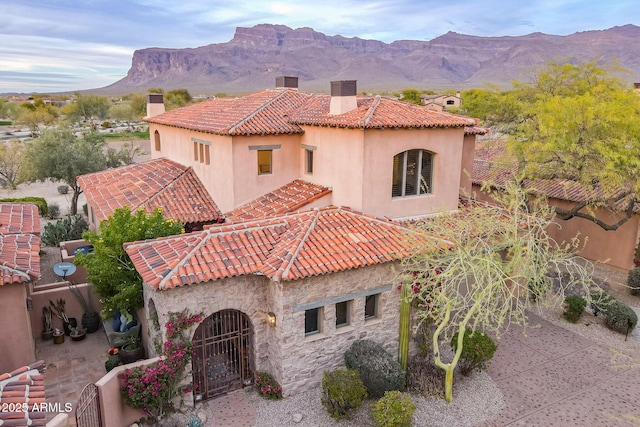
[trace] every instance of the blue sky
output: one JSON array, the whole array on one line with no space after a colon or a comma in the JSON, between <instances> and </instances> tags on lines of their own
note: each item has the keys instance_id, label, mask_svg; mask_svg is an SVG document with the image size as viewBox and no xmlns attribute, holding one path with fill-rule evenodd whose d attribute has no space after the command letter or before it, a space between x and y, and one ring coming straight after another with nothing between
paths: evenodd
<instances>
[{"instance_id":1,"label":"blue sky","mask_svg":"<svg viewBox=\"0 0 640 427\"><path fill-rule=\"evenodd\" d=\"M150 47L177 48L192 48L231 40L236 27L248 27L263 23L287 25L292 28L310 27L327 35L339 35L391 42L397 40L430 40L449 31L478 36L515 36L539 32L564 36L579 31L604 29L627 24L640 25L640 11L637 0L531 0L527 1L501 0L323 0L318 2L238 0L229 1L193 0L3 0L0 5L0 92L52 92L88 89L106 86L124 77L129 69L134 50Z\"/></svg>"}]
</instances>

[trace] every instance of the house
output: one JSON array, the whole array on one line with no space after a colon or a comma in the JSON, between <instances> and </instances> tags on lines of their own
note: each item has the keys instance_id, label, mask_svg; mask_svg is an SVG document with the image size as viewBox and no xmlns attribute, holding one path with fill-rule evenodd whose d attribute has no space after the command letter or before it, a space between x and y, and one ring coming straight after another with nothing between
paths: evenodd
<instances>
[{"instance_id":1,"label":"house","mask_svg":"<svg viewBox=\"0 0 640 427\"><path fill-rule=\"evenodd\" d=\"M22 366L27 362L35 360L35 347L30 319L31 297L34 284L40 276L40 223L37 206L32 204L10 203L0 203L0 299L2 306L0 313L0 323L11 326L3 328L2 341L12 345L3 345L3 349L0 353L0 372L11 372L18 366Z\"/></svg>"},{"instance_id":2,"label":"house","mask_svg":"<svg viewBox=\"0 0 640 427\"><path fill-rule=\"evenodd\" d=\"M453 108L460 108L462 100L460 96L460 92L457 92L456 95L445 94L433 95L422 95L421 98L422 103L428 108L438 111L446 111Z\"/></svg>"},{"instance_id":3,"label":"house","mask_svg":"<svg viewBox=\"0 0 640 427\"><path fill-rule=\"evenodd\" d=\"M599 273L609 281L625 284L627 272L634 266L634 253L640 237L640 207L636 202L631 218L615 231L606 231L591 220L576 217L569 220L557 220L558 226L551 227L548 231L549 235L558 242L568 242L577 236L581 243L579 255L596 263L601 263L606 269ZM504 158L505 141L498 141L492 144L481 144L477 146L473 171L473 196L486 201L487 197L480 189L483 183L503 184L517 172L517 163ZM555 179L553 180L525 181L525 185L546 195L551 206L568 209L594 195L574 181ZM608 223L616 223L624 215L605 208L598 208L595 212L596 217Z\"/></svg>"},{"instance_id":4,"label":"house","mask_svg":"<svg viewBox=\"0 0 640 427\"><path fill-rule=\"evenodd\" d=\"M399 292L393 281L395 267L415 243L441 244L438 239L407 239L402 220L457 209L460 191L470 191L475 137L485 132L473 119L383 97L358 97L354 80L331 82L331 94L308 94L299 90L297 77L278 77L276 87L231 99L214 99L166 112L159 94L149 95L147 108L152 150L152 161L111 170L101 179L78 177L95 220L108 212L104 206L122 205L132 194L153 197L161 186L141 190L144 181L153 176L154 165L172 162L192 170L223 215L224 223L205 225L201 231L124 245L144 283L145 316L163 323L167 313L183 310L204 311L206 319L192 331L196 352L192 366L196 400L210 398L251 383L255 371L269 371L283 385L285 394L293 394L321 381L322 371L343 366L343 353L355 339L371 338L393 353L397 353ZM149 330L149 343L159 336L157 331ZM175 203L185 196L175 191ZM115 185L129 179L130 185Z\"/></svg>"}]
</instances>

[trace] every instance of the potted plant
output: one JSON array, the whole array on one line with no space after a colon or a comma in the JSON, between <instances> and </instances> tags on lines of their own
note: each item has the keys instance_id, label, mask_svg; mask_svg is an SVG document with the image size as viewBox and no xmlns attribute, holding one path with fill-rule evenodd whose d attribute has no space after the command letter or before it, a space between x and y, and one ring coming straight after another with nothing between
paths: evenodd
<instances>
[{"instance_id":1,"label":"potted plant","mask_svg":"<svg viewBox=\"0 0 640 427\"><path fill-rule=\"evenodd\" d=\"M91 333L97 331L100 325L100 317L98 313L94 311L90 301L90 297L89 292L86 300L83 295L78 288L77 285L67 282L68 287L83 307L84 311L81 322L86 332Z\"/></svg>"},{"instance_id":2,"label":"potted plant","mask_svg":"<svg viewBox=\"0 0 640 427\"><path fill-rule=\"evenodd\" d=\"M144 358L144 349L138 336L133 335L126 337L125 342L120 349L118 354L123 364L132 363L136 361Z\"/></svg>"},{"instance_id":3,"label":"potted plant","mask_svg":"<svg viewBox=\"0 0 640 427\"><path fill-rule=\"evenodd\" d=\"M113 347L108 350L108 359L105 363L105 368L106 372L109 372L120 364L121 360L120 362L119 350L117 347Z\"/></svg>"},{"instance_id":4,"label":"potted plant","mask_svg":"<svg viewBox=\"0 0 640 427\"><path fill-rule=\"evenodd\" d=\"M50 300L49 302L53 314L55 315L63 321L63 326L65 334L69 335L72 327L77 327L77 322L76 318L69 318L66 313L65 310L66 301L61 298L54 302Z\"/></svg>"},{"instance_id":5,"label":"potted plant","mask_svg":"<svg viewBox=\"0 0 640 427\"><path fill-rule=\"evenodd\" d=\"M43 340L48 340L52 339L54 331L52 324L52 316L51 309L45 305L43 308L42 320L43 324L42 337Z\"/></svg>"},{"instance_id":6,"label":"potted plant","mask_svg":"<svg viewBox=\"0 0 640 427\"><path fill-rule=\"evenodd\" d=\"M54 344L60 344L64 343L65 336L63 331L57 328L54 329L53 336Z\"/></svg>"},{"instance_id":7,"label":"potted plant","mask_svg":"<svg viewBox=\"0 0 640 427\"><path fill-rule=\"evenodd\" d=\"M71 327L71 329L70 336L73 341L79 341L83 340L86 336L86 331L84 328L80 327Z\"/></svg>"}]
</instances>

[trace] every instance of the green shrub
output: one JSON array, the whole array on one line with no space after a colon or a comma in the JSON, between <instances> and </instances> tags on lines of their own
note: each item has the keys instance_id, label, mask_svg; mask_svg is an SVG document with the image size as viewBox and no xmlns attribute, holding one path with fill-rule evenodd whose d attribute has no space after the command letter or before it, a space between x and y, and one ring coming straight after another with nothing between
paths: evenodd
<instances>
[{"instance_id":1,"label":"green shrub","mask_svg":"<svg viewBox=\"0 0 640 427\"><path fill-rule=\"evenodd\" d=\"M103 128L107 129L112 127L112 125L109 121L105 121L101 124L102 128Z\"/></svg>"},{"instance_id":2,"label":"green shrub","mask_svg":"<svg viewBox=\"0 0 640 427\"><path fill-rule=\"evenodd\" d=\"M69 190L69 186L67 185L59 185L57 188L58 193L62 195L67 194L68 194Z\"/></svg>"},{"instance_id":3,"label":"green shrub","mask_svg":"<svg viewBox=\"0 0 640 427\"><path fill-rule=\"evenodd\" d=\"M346 417L354 409L358 408L367 397L367 392L365 387L357 372L352 370L342 369L330 372L324 372L322 382L322 395L321 402L328 412L333 418L340 419Z\"/></svg>"},{"instance_id":4,"label":"green shrub","mask_svg":"<svg viewBox=\"0 0 640 427\"><path fill-rule=\"evenodd\" d=\"M375 397L382 397L386 391L397 390L404 390L405 384L405 373L397 360L396 360L378 344L370 340L360 340L353 343L349 350L345 354L345 362L348 369L353 369L357 371L370 396Z\"/></svg>"},{"instance_id":5,"label":"green shrub","mask_svg":"<svg viewBox=\"0 0 640 427\"><path fill-rule=\"evenodd\" d=\"M565 310L563 313L563 317L570 322L577 323L581 317L587 304L587 301L579 295L572 295L565 298Z\"/></svg>"},{"instance_id":6,"label":"green shrub","mask_svg":"<svg viewBox=\"0 0 640 427\"><path fill-rule=\"evenodd\" d=\"M277 381L269 374L265 372L257 372L255 380L255 387L259 394L265 398L273 400L282 398L282 388Z\"/></svg>"},{"instance_id":7,"label":"green shrub","mask_svg":"<svg viewBox=\"0 0 640 427\"><path fill-rule=\"evenodd\" d=\"M410 427L412 422L412 417L416 407L410 398L409 395L398 391L389 391L372 406L372 413L378 427Z\"/></svg>"},{"instance_id":8,"label":"green shrub","mask_svg":"<svg viewBox=\"0 0 640 427\"><path fill-rule=\"evenodd\" d=\"M41 236L42 243L49 246L57 246L60 242L70 240L76 240L82 238L82 233L88 229L88 222L80 215L74 215L59 220L54 223L46 224Z\"/></svg>"},{"instance_id":9,"label":"green shrub","mask_svg":"<svg viewBox=\"0 0 640 427\"><path fill-rule=\"evenodd\" d=\"M616 301L608 306L605 317L605 324L611 329L621 333L626 334L633 330L637 324L638 318L634 310L630 307L618 301Z\"/></svg>"},{"instance_id":10,"label":"green shrub","mask_svg":"<svg viewBox=\"0 0 640 427\"><path fill-rule=\"evenodd\" d=\"M195 417L190 419L189 420L186 425L186 427L204 427L204 425L200 418Z\"/></svg>"},{"instance_id":11,"label":"green shrub","mask_svg":"<svg viewBox=\"0 0 640 427\"><path fill-rule=\"evenodd\" d=\"M628 285L630 288L631 295L640 296L640 266L636 266L628 272Z\"/></svg>"},{"instance_id":12,"label":"green shrub","mask_svg":"<svg viewBox=\"0 0 640 427\"><path fill-rule=\"evenodd\" d=\"M54 219L58 218L60 213L60 209L58 205L54 203L48 205L48 211L47 218L50 219Z\"/></svg>"},{"instance_id":13,"label":"green shrub","mask_svg":"<svg viewBox=\"0 0 640 427\"><path fill-rule=\"evenodd\" d=\"M39 215L45 218L48 214L48 207L47 203L45 199L41 197L25 197L23 198L8 198L0 199L0 202L28 203L32 203L38 205Z\"/></svg>"},{"instance_id":14,"label":"green shrub","mask_svg":"<svg viewBox=\"0 0 640 427\"><path fill-rule=\"evenodd\" d=\"M491 337L479 331L465 330L463 338L463 347L458 365L462 374L467 376L474 370L480 371L485 369L487 362L492 359L497 348L496 344ZM456 352L458 343L458 333L455 333L451 340L451 346Z\"/></svg>"},{"instance_id":15,"label":"green shrub","mask_svg":"<svg viewBox=\"0 0 640 427\"><path fill-rule=\"evenodd\" d=\"M601 313L606 316L607 310L616 300L614 297L604 291L600 290L590 294L591 302L591 307L593 310L594 315Z\"/></svg>"}]
</instances>

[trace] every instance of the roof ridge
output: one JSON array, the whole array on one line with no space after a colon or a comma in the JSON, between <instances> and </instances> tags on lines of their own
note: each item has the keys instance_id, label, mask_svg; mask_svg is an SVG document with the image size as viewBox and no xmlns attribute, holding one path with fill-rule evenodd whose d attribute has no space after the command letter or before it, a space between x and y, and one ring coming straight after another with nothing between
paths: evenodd
<instances>
[{"instance_id":1,"label":"roof ridge","mask_svg":"<svg viewBox=\"0 0 640 427\"><path fill-rule=\"evenodd\" d=\"M164 187L153 195L147 199L147 200L140 204L141 207L146 205L154 200L167 191L168 189L173 187L177 182L179 180L185 176L192 168L191 166L187 166L185 170L175 178L172 180L170 184Z\"/></svg>"},{"instance_id":2,"label":"roof ridge","mask_svg":"<svg viewBox=\"0 0 640 427\"><path fill-rule=\"evenodd\" d=\"M194 246L192 250L183 257L162 279L158 284L157 289L162 290L167 281L171 279L172 273L174 273L188 261L197 249L198 250L203 246L205 242L209 240L211 234L207 230L203 230L201 233L206 235L202 237L199 243ZM182 236L181 234L177 236Z\"/></svg>"},{"instance_id":3,"label":"roof ridge","mask_svg":"<svg viewBox=\"0 0 640 427\"><path fill-rule=\"evenodd\" d=\"M279 282L281 278L286 279L289 274L294 261L297 257L312 230L314 229L321 212L320 210L316 210L315 215L314 214L308 223L304 236L296 239L297 244L295 247L295 251L293 252L290 260L283 263L273 276L272 279L275 282ZM292 253L289 250L288 253ZM281 271L281 274L277 274Z\"/></svg>"},{"instance_id":4,"label":"roof ridge","mask_svg":"<svg viewBox=\"0 0 640 427\"><path fill-rule=\"evenodd\" d=\"M241 126L245 124L259 113L263 111L274 103L286 94L288 92L285 90L281 90L279 94L252 112L229 129L228 135L234 134L232 133Z\"/></svg>"},{"instance_id":5,"label":"roof ridge","mask_svg":"<svg viewBox=\"0 0 640 427\"><path fill-rule=\"evenodd\" d=\"M13 263L6 262L2 262L0 265L0 269L5 269L22 277L26 279L30 282L32 281L32 276L27 272L18 268L18 266ZM26 271L33 271L30 269Z\"/></svg>"},{"instance_id":6,"label":"roof ridge","mask_svg":"<svg viewBox=\"0 0 640 427\"><path fill-rule=\"evenodd\" d=\"M377 94L374 98L373 104L369 109L369 110L366 115L365 118L360 121L360 127L364 129L369 123L373 117L377 108L381 101L381 96Z\"/></svg>"}]
</instances>

